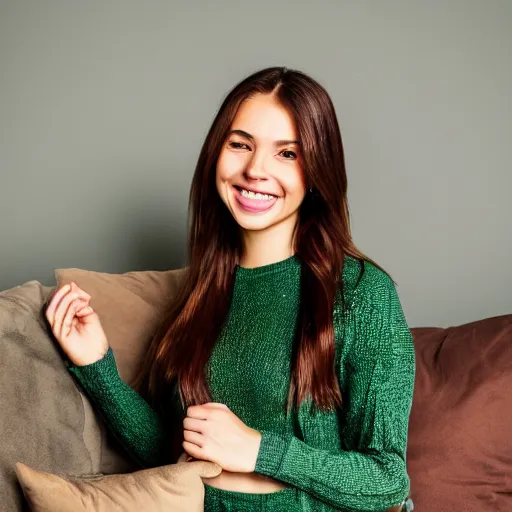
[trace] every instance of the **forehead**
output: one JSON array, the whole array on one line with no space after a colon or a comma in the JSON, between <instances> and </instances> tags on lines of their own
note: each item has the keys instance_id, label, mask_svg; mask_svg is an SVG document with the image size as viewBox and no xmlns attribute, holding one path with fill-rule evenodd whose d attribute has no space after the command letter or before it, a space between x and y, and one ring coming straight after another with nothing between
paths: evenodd
<instances>
[{"instance_id":1,"label":"forehead","mask_svg":"<svg viewBox=\"0 0 512 512\"><path fill-rule=\"evenodd\" d=\"M236 129L243 130L253 135L255 139L267 139L271 140L288 139L295 139L297 134L294 119L287 109L280 104L273 95L269 95L258 94L243 101L238 110L232 125L231 129L236 130Z\"/></svg>"}]
</instances>

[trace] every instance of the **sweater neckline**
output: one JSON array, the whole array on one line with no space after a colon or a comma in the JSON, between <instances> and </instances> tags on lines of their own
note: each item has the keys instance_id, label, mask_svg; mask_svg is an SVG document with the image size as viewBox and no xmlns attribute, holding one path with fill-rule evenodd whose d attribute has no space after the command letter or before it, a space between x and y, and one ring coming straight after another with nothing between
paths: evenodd
<instances>
[{"instance_id":1,"label":"sweater neckline","mask_svg":"<svg viewBox=\"0 0 512 512\"><path fill-rule=\"evenodd\" d=\"M240 278L245 278L260 277L264 275L273 275L288 271L300 265L300 261L297 255L295 254L285 259L274 263L251 268L243 267L237 264L236 267L236 275Z\"/></svg>"}]
</instances>

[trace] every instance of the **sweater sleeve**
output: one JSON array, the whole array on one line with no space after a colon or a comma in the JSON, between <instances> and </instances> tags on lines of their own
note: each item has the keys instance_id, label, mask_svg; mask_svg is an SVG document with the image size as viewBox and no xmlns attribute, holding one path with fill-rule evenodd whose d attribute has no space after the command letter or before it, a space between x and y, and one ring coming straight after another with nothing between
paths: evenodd
<instances>
[{"instance_id":1,"label":"sweater sleeve","mask_svg":"<svg viewBox=\"0 0 512 512\"><path fill-rule=\"evenodd\" d=\"M285 482L306 492L313 499L319 499L341 510L378 511L400 504L408 496L410 483L406 469L406 452L408 424L412 402L415 368L413 341L392 281L376 303L355 307L343 320L344 340L352 344L347 361L347 373L343 401L345 423L352 432L356 432L355 449L348 451L329 451L309 446L295 436L284 437L268 431L263 432L255 471Z\"/></svg>"},{"instance_id":2,"label":"sweater sleeve","mask_svg":"<svg viewBox=\"0 0 512 512\"><path fill-rule=\"evenodd\" d=\"M169 463L171 440L163 420L140 395L120 378L113 351L110 347L104 357L92 364L81 366L77 366L67 361L68 369L77 379L93 404L104 419L109 430L135 462L144 468L160 466Z\"/></svg>"}]
</instances>

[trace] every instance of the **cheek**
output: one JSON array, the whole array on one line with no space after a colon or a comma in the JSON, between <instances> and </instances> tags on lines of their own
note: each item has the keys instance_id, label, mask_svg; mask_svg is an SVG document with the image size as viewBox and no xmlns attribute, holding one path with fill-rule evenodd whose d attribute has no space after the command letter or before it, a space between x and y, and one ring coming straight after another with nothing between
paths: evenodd
<instances>
[{"instance_id":1,"label":"cheek","mask_svg":"<svg viewBox=\"0 0 512 512\"><path fill-rule=\"evenodd\" d=\"M283 185L289 195L295 198L302 199L306 192L306 187L304 173L299 168L287 177L286 182L283 182Z\"/></svg>"},{"instance_id":2,"label":"cheek","mask_svg":"<svg viewBox=\"0 0 512 512\"><path fill-rule=\"evenodd\" d=\"M216 173L218 181L228 180L240 171L243 167L243 159L235 154L228 152L222 152L217 161Z\"/></svg>"}]
</instances>

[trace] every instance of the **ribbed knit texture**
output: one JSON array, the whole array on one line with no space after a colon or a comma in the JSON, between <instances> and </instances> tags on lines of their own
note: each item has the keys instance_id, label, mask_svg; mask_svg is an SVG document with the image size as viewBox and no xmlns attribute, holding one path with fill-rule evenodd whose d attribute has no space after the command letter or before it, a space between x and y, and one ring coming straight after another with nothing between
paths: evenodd
<instances>
[{"instance_id":1,"label":"ribbed knit texture","mask_svg":"<svg viewBox=\"0 0 512 512\"><path fill-rule=\"evenodd\" d=\"M311 407L310 399L306 400L295 414L286 414L286 402L290 380L290 360L300 299L301 263L296 256L280 262L252 269L237 267L231 309L207 367L207 376L214 402L225 403L245 424L263 433L255 471L287 483L292 488L280 492L266 502L261 496L222 491L206 486L205 511L224 510L320 511L341 510L380 511L402 502L410 490L405 462L408 422L412 401L415 368L413 344L394 285L387 275L369 263L346 257L343 278L346 309L342 310L339 293L333 313L336 344L335 366L343 394L343 407L336 411L320 411ZM119 378L113 354L110 349L103 359L91 365L70 368L104 417L110 429L140 465L148 467L169 463L170 432L163 421L144 400ZM176 399L169 404L170 414L180 422L184 412ZM286 508L277 504L291 493L294 501ZM247 506L254 498L254 507Z\"/></svg>"}]
</instances>

